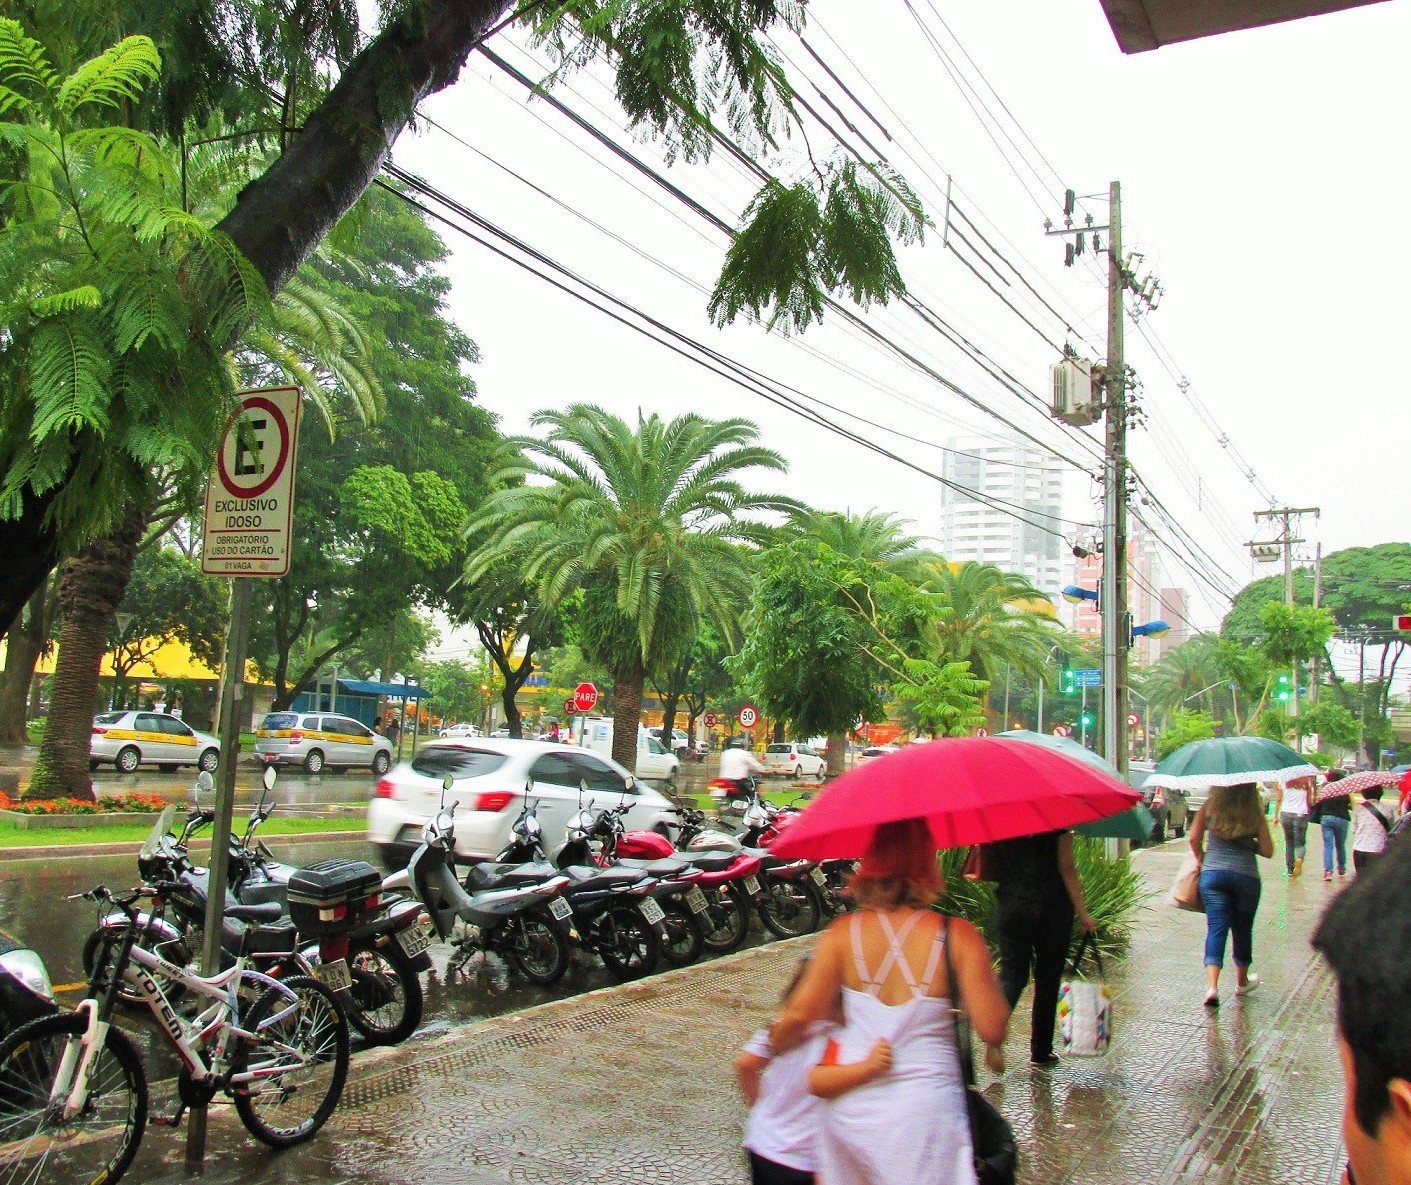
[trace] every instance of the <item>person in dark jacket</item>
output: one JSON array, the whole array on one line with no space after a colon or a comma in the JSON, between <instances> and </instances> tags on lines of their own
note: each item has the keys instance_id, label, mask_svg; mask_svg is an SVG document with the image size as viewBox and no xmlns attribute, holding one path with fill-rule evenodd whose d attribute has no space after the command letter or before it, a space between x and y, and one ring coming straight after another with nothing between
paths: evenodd
<instances>
[{"instance_id":1,"label":"person in dark jacket","mask_svg":"<svg viewBox=\"0 0 1411 1185\"><path fill-rule=\"evenodd\" d=\"M1001 968L999 981L1012 1010L1033 972L1034 988L1030 1045L1032 1065L1051 1066L1059 1061L1052 1049L1059 991L1076 914L1084 932L1091 933L1097 928L1085 905L1073 855L1073 834L1061 830L989 844L986 857L996 879L997 921Z\"/></svg>"},{"instance_id":2,"label":"person in dark jacket","mask_svg":"<svg viewBox=\"0 0 1411 1185\"><path fill-rule=\"evenodd\" d=\"M1310 808L1309 823L1321 827L1325 883L1332 883L1335 863L1338 877L1345 877L1347 864L1346 850L1350 819L1351 805L1347 794L1334 797L1321 799ZM1333 769L1327 773L1327 781L1330 786L1346 776L1345 770Z\"/></svg>"}]
</instances>

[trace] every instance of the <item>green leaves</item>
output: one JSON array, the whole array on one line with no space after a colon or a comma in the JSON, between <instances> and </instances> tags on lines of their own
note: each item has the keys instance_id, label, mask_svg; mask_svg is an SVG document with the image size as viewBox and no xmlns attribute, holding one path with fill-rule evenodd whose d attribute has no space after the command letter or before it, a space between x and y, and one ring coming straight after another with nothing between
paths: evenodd
<instances>
[{"instance_id":1,"label":"green leaves","mask_svg":"<svg viewBox=\"0 0 1411 1185\"><path fill-rule=\"evenodd\" d=\"M6 18L0 20L0 114L16 106L23 109L52 92L55 75L47 60L43 46L27 35L18 21Z\"/></svg>"},{"instance_id":2,"label":"green leaves","mask_svg":"<svg viewBox=\"0 0 1411 1185\"><path fill-rule=\"evenodd\" d=\"M85 105L117 107L124 101L135 101L140 97L147 84L156 80L160 72L161 60L152 41L145 36L129 36L82 65L61 84L55 97L57 112L70 117Z\"/></svg>"},{"instance_id":3,"label":"green leaves","mask_svg":"<svg viewBox=\"0 0 1411 1185\"><path fill-rule=\"evenodd\" d=\"M987 722L983 707L985 694L990 686L988 681L974 677L967 662L934 662L922 659L906 659L902 665L904 678L892 684L892 694L901 705L910 725L933 736L968 736Z\"/></svg>"}]
</instances>

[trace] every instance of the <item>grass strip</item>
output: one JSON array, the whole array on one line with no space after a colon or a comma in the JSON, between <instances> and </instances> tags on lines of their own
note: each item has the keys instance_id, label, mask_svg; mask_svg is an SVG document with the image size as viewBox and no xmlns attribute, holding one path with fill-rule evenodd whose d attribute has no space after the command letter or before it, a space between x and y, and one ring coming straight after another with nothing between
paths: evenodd
<instances>
[{"instance_id":1,"label":"grass strip","mask_svg":"<svg viewBox=\"0 0 1411 1185\"><path fill-rule=\"evenodd\" d=\"M40 829L22 829L9 820L0 820L0 848L33 847L62 847L106 843L139 842L146 840L152 825L139 823L110 826ZM274 815L260 829L261 837L277 837L355 830L361 827L361 819L354 814L336 818L300 818ZM242 825L237 814L237 827Z\"/></svg>"}]
</instances>

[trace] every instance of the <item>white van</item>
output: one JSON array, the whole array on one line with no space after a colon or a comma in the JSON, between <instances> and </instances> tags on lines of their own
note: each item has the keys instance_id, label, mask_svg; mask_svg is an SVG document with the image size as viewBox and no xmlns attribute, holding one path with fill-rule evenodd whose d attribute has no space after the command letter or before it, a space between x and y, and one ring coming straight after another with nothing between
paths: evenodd
<instances>
[{"instance_id":1,"label":"white van","mask_svg":"<svg viewBox=\"0 0 1411 1185\"><path fill-rule=\"evenodd\" d=\"M679 759L667 750L639 724L636 766L634 772L639 779L654 782L675 782L679 769ZM613 717L588 717L575 719L575 732L580 732L579 745L611 758L614 732Z\"/></svg>"}]
</instances>

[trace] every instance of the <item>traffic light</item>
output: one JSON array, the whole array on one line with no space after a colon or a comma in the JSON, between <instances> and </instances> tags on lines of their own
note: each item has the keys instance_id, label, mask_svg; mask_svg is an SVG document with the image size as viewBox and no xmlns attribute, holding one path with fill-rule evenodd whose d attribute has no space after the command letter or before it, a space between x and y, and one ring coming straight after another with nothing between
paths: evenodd
<instances>
[{"instance_id":1,"label":"traffic light","mask_svg":"<svg viewBox=\"0 0 1411 1185\"><path fill-rule=\"evenodd\" d=\"M1279 673L1277 681L1277 685L1275 693L1275 701L1283 703L1290 701L1291 697L1290 680L1289 675L1285 673Z\"/></svg>"},{"instance_id":2,"label":"traffic light","mask_svg":"<svg viewBox=\"0 0 1411 1185\"><path fill-rule=\"evenodd\" d=\"M1073 694L1076 689L1076 674L1074 669L1070 668L1066 668L1062 671L1061 690L1061 694Z\"/></svg>"},{"instance_id":3,"label":"traffic light","mask_svg":"<svg viewBox=\"0 0 1411 1185\"><path fill-rule=\"evenodd\" d=\"M1084 728L1092 728L1095 723L1095 714L1091 711L1083 711L1080 716L1080 722Z\"/></svg>"}]
</instances>

